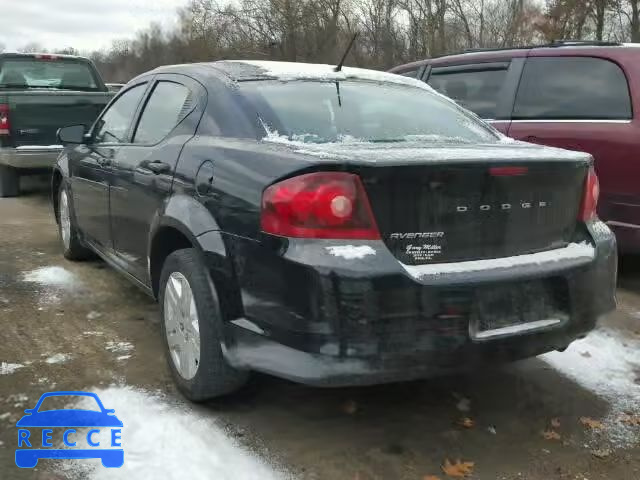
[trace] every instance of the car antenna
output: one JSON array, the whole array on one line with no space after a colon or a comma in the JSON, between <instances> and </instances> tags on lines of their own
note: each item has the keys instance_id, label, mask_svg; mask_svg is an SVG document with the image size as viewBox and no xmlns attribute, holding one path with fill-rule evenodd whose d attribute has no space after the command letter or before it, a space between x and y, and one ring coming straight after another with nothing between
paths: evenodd
<instances>
[{"instance_id":1,"label":"car antenna","mask_svg":"<svg viewBox=\"0 0 640 480\"><path fill-rule=\"evenodd\" d=\"M351 50L352 46L358 35L358 32L356 32L351 39L351 40L346 49L339 63L334 69L335 72L339 72L343 69L342 68L347 56Z\"/></svg>"}]
</instances>

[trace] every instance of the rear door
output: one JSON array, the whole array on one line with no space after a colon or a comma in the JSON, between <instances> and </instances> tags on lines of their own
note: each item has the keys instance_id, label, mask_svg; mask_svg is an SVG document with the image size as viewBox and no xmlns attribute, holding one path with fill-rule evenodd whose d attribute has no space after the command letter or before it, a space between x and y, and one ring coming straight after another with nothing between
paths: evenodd
<instances>
[{"instance_id":1,"label":"rear door","mask_svg":"<svg viewBox=\"0 0 640 480\"><path fill-rule=\"evenodd\" d=\"M634 224L640 216L640 206L636 200L640 195L640 159L637 153L637 140L631 120L633 115L628 83L624 72L619 65L607 59L582 56L567 57L554 56L545 57L539 53L527 59L513 109L512 123L508 132L509 136L520 140L590 153L594 158L602 193L599 208L600 216L606 220Z\"/></svg>"},{"instance_id":2,"label":"rear door","mask_svg":"<svg viewBox=\"0 0 640 480\"><path fill-rule=\"evenodd\" d=\"M144 105L139 114L131 142L122 146L114 163L110 198L111 222L115 250L125 269L142 282L147 282L147 252L151 224L171 190L173 175L181 152L186 142L194 136L206 101L206 91L199 83L186 76L174 74L161 74L156 77Z\"/></svg>"},{"instance_id":3,"label":"rear door","mask_svg":"<svg viewBox=\"0 0 640 480\"><path fill-rule=\"evenodd\" d=\"M112 247L109 217L109 188L112 165L122 145L128 141L132 123L141 100L147 87L147 83L139 83L124 91L105 111L94 127L91 139L88 144L78 146L69 152L72 183L73 206L77 223L83 235L105 251Z\"/></svg>"},{"instance_id":4,"label":"rear door","mask_svg":"<svg viewBox=\"0 0 640 480\"><path fill-rule=\"evenodd\" d=\"M462 106L472 111L485 120L490 122L505 135L508 131L513 100L524 60L519 58L498 61L445 66L441 65L431 67L427 81L435 90L453 99Z\"/></svg>"}]
</instances>

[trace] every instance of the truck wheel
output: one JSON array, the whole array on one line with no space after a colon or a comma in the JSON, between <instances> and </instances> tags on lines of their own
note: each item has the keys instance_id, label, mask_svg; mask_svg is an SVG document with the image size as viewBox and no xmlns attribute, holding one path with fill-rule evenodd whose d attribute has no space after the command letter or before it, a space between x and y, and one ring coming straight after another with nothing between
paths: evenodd
<instances>
[{"instance_id":1,"label":"truck wheel","mask_svg":"<svg viewBox=\"0 0 640 480\"><path fill-rule=\"evenodd\" d=\"M19 195L19 179L20 177L17 169L11 167L5 166L0 166L0 198L9 197L14 197Z\"/></svg>"},{"instance_id":2,"label":"truck wheel","mask_svg":"<svg viewBox=\"0 0 640 480\"><path fill-rule=\"evenodd\" d=\"M249 372L236 369L229 365L223 355L221 344L223 337L222 315L216 291L199 255L195 249L182 249L174 252L167 257L162 269L159 292L159 299L163 321L162 328L165 345L165 350L173 377L180 391L189 399L196 402L203 401L234 392L246 383Z\"/></svg>"},{"instance_id":3,"label":"truck wheel","mask_svg":"<svg viewBox=\"0 0 640 480\"><path fill-rule=\"evenodd\" d=\"M82 245L78 237L75 223L75 219L71 202L71 198L67 185L63 182L60 187L58 193L58 225L59 233L63 248L63 253L64 257L70 260L83 260L92 257L91 251Z\"/></svg>"}]
</instances>

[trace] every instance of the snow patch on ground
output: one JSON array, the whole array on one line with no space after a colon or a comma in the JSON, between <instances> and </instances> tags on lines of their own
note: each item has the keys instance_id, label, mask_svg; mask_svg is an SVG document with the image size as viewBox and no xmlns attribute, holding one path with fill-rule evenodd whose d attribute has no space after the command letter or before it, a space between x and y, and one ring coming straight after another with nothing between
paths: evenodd
<instances>
[{"instance_id":1,"label":"snow patch on ground","mask_svg":"<svg viewBox=\"0 0 640 480\"><path fill-rule=\"evenodd\" d=\"M83 332L84 337L85 336L103 336L104 334L104 332L98 331L87 331Z\"/></svg>"},{"instance_id":2,"label":"snow patch on ground","mask_svg":"<svg viewBox=\"0 0 640 480\"><path fill-rule=\"evenodd\" d=\"M66 353L58 353L48 357L45 361L48 364L57 364L64 363L71 359L73 355Z\"/></svg>"},{"instance_id":3,"label":"snow patch on ground","mask_svg":"<svg viewBox=\"0 0 640 480\"><path fill-rule=\"evenodd\" d=\"M88 313L86 317L89 320L93 320L101 317L102 315L102 313L96 311L92 311Z\"/></svg>"},{"instance_id":4,"label":"snow patch on ground","mask_svg":"<svg viewBox=\"0 0 640 480\"><path fill-rule=\"evenodd\" d=\"M5 402L8 403L12 403L14 408L22 408L29 399L27 395L23 393L18 393L20 394L12 394L6 397Z\"/></svg>"},{"instance_id":5,"label":"snow patch on ground","mask_svg":"<svg viewBox=\"0 0 640 480\"><path fill-rule=\"evenodd\" d=\"M491 259L435 264L413 266L402 264L406 271L415 278L419 278L424 276L457 273L463 273L477 271L508 268L568 260L585 259L593 259L595 254L595 250L593 246L585 242L579 243L571 243L563 248L556 249L537 253Z\"/></svg>"},{"instance_id":6,"label":"snow patch on ground","mask_svg":"<svg viewBox=\"0 0 640 480\"><path fill-rule=\"evenodd\" d=\"M133 350L135 346L129 342L122 342L108 341L105 346L105 349L113 353L127 353Z\"/></svg>"},{"instance_id":7,"label":"snow patch on ground","mask_svg":"<svg viewBox=\"0 0 640 480\"><path fill-rule=\"evenodd\" d=\"M575 342L564 352L552 352L540 357L556 369L583 387L595 393L610 403L611 410L603 421L605 425L604 433L616 447L622 448L636 444L640 439L640 431L635 427L626 426L619 420L624 413L637 414L640 410L640 384L635 383L640 376L640 340L624 337L618 332L603 328L592 332L587 338Z\"/></svg>"},{"instance_id":8,"label":"snow patch on ground","mask_svg":"<svg viewBox=\"0 0 640 480\"><path fill-rule=\"evenodd\" d=\"M372 247L364 245L360 246L348 245L338 246L325 247L329 252L332 255L343 258L348 260L355 259L360 259L365 257L369 255L375 255L376 251Z\"/></svg>"},{"instance_id":9,"label":"snow patch on ground","mask_svg":"<svg viewBox=\"0 0 640 480\"><path fill-rule=\"evenodd\" d=\"M125 456L124 465L119 469L104 469L98 460L69 461L60 467L73 479L104 480L110 479L167 480L179 479L202 480L272 480L290 478L289 476L277 471L267 463L234 441L211 419L189 410L183 406L169 403L164 397L128 387L112 387L96 391L106 408L113 408L117 417L123 422L122 441ZM93 400L79 402L76 408L94 408Z\"/></svg>"},{"instance_id":10,"label":"snow patch on ground","mask_svg":"<svg viewBox=\"0 0 640 480\"><path fill-rule=\"evenodd\" d=\"M0 375L6 375L11 374L13 373L19 369L24 367L24 365L15 363L0 362Z\"/></svg>"},{"instance_id":11,"label":"snow patch on ground","mask_svg":"<svg viewBox=\"0 0 640 480\"><path fill-rule=\"evenodd\" d=\"M49 266L47 267L43 267L27 272L23 273L22 277L23 281L28 282L35 283L46 286L65 287L72 287L77 281L75 275L62 267L56 266Z\"/></svg>"}]
</instances>

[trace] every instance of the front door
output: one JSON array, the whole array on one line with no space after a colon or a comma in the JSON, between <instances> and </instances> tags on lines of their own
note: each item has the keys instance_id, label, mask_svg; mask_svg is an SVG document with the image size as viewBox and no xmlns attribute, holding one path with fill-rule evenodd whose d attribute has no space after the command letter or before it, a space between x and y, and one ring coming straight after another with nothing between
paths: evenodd
<instances>
[{"instance_id":1,"label":"front door","mask_svg":"<svg viewBox=\"0 0 640 480\"><path fill-rule=\"evenodd\" d=\"M170 194L174 171L183 146L194 135L201 115L204 96L204 88L186 76L171 74L164 74L157 76L142 110L130 143L122 146L114 164L110 198L111 222L115 250L125 269L142 282L148 283L147 258L151 225L165 198Z\"/></svg>"},{"instance_id":2,"label":"front door","mask_svg":"<svg viewBox=\"0 0 640 480\"><path fill-rule=\"evenodd\" d=\"M76 220L79 228L85 238L104 250L112 249L112 242L109 218L109 187L113 163L121 145L127 141L133 119L147 86L143 83L126 90L115 99L96 122L89 142L74 149L70 155L73 203Z\"/></svg>"}]
</instances>

